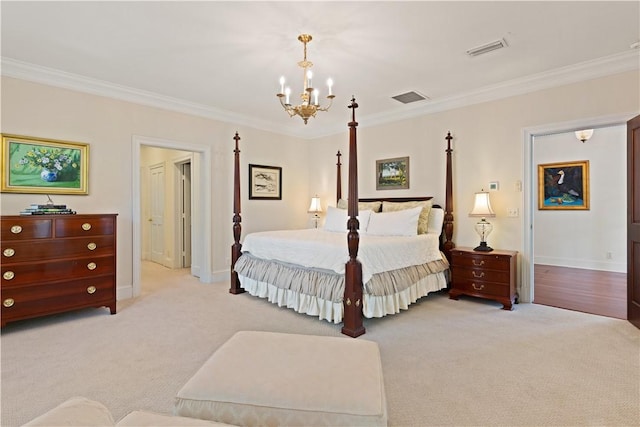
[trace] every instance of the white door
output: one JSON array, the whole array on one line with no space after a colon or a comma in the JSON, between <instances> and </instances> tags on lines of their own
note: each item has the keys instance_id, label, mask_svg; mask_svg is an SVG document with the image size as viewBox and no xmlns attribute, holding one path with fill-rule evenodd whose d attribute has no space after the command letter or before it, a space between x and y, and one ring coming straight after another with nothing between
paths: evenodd
<instances>
[{"instance_id":1,"label":"white door","mask_svg":"<svg viewBox=\"0 0 640 427\"><path fill-rule=\"evenodd\" d=\"M181 268L187 268L191 266L191 206L192 202L191 197L191 162L185 162L180 165L181 179L181 234Z\"/></svg>"},{"instance_id":2,"label":"white door","mask_svg":"<svg viewBox=\"0 0 640 427\"><path fill-rule=\"evenodd\" d=\"M165 182L165 172L164 163L150 167L150 215L151 229L150 233L151 239L151 260L156 263L163 264L164 244L164 204Z\"/></svg>"}]
</instances>

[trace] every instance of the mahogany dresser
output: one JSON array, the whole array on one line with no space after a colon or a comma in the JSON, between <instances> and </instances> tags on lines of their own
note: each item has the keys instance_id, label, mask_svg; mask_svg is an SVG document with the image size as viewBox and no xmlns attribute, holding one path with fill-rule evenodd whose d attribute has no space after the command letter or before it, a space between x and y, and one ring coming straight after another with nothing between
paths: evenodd
<instances>
[{"instance_id":1,"label":"mahogany dresser","mask_svg":"<svg viewBox=\"0 0 640 427\"><path fill-rule=\"evenodd\" d=\"M449 295L451 299L458 299L459 295L466 295L499 301L503 304L503 309L512 310L513 302L517 303L516 282L517 251L494 250L489 252L475 251L471 248L452 248L451 255L452 280Z\"/></svg>"},{"instance_id":2,"label":"mahogany dresser","mask_svg":"<svg viewBox=\"0 0 640 427\"><path fill-rule=\"evenodd\" d=\"M68 215L2 216L0 233L2 257L1 270L1 327L8 322L89 307L108 307L112 315L116 313L116 214L80 214Z\"/></svg>"}]
</instances>

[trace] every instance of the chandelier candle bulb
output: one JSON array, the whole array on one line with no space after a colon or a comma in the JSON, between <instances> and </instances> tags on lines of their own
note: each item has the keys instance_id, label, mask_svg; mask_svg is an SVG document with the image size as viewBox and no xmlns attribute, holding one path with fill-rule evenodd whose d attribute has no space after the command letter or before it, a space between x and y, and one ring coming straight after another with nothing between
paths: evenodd
<instances>
[{"instance_id":1,"label":"chandelier candle bulb","mask_svg":"<svg viewBox=\"0 0 640 427\"><path fill-rule=\"evenodd\" d=\"M285 103L286 105L290 105L290 96L291 90L288 86L285 90Z\"/></svg>"},{"instance_id":2,"label":"chandelier candle bulb","mask_svg":"<svg viewBox=\"0 0 640 427\"><path fill-rule=\"evenodd\" d=\"M327 94L332 95L332 90L333 82L331 78L330 77L327 81L327 82L329 93Z\"/></svg>"},{"instance_id":3,"label":"chandelier candle bulb","mask_svg":"<svg viewBox=\"0 0 640 427\"><path fill-rule=\"evenodd\" d=\"M313 88L312 81L313 74L311 70L308 70L307 73L307 78L308 84L307 88Z\"/></svg>"},{"instance_id":4,"label":"chandelier candle bulb","mask_svg":"<svg viewBox=\"0 0 640 427\"><path fill-rule=\"evenodd\" d=\"M284 86L285 80L284 76L281 76L279 82L280 82L281 88L280 93L284 93Z\"/></svg>"}]
</instances>

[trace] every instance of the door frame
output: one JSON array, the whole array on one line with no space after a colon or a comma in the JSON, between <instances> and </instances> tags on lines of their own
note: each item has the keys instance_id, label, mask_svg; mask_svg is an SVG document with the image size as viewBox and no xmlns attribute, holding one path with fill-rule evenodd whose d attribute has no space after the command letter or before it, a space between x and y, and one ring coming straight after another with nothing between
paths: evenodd
<instances>
[{"instance_id":1,"label":"door frame","mask_svg":"<svg viewBox=\"0 0 640 427\"><path fill-rule=\"evenodd\" d=\"M175 199L177 203L174 204L174 216L175 222L174 226L175 234L173 251L176 254L174 262L174 268L184 268L183 264L182 247L183 249L185 239L189 242L189 258L191 258L193 252L191 236L185 236L182 219L183 209L182 205L184 194L184 190L181 173L174 173L174 179ZM193 165L193 153L172 160L174 170L180 170L186 164ZM190 186L189 221L191 224L194 209L193 202L193 186L190 182ZM193 269L191 274L195 275ZM190 180L192 180L192 170ZM191 269L191 261L189 267Z\"/></svg>"},{"instance_id":2,"label":"door frame","mask_svg":"<svg viewBox=\"0 0 640 427\"><path fill-rule=\"evenodd\" d=\"M534 302L534 268L534 231L533 216L537 201L537 193L536 189L537 181L536 175L537 171L536 167L533 163L533 145L535 137L552 134L572 132L586 128L591 129L622 125L626 125L627 121L638 113L624 113L578 119L570 121L548 124L532 127L523 128L523 213L521 227L523 233L520 272L521 285L519 291L519 301L524 302Z\"/></svg>"},{"instance_id":3,"label":"door frame","mask_svg":"<svg viewBox=\"0 0 640 427\"><path fill-rule=\"evenodd\" d=\"M198 277L201 283L212 283L212 264L211 257L212 251L211 170L212 160L211 147L198 144L137 135L132 135L132 155L133 171L132 184L133 188L132 213L132 225L133 231L132 242L133 246L132 251L132 296L138 296L141 292L141 206L140 195L141 187L140 183L141 149L142 145L193 152L192 173L192 202L193 206L192 215L192 225L193 229L199 230L197 242L192 240L192 274Z\"/></svg>"}]
</instances>

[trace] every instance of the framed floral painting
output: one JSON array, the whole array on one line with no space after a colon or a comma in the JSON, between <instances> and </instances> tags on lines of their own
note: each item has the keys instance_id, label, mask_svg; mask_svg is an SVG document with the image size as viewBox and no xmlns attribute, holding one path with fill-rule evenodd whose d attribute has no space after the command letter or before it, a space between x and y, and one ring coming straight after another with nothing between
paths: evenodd
<instances>
[{"instance_id":1,"label":"framed floral painting","mask_svg":"<svg viewBox=\"0 0 640 427\"><path fill-rule=\"evenodd\" d=\"M88 194L89 144L16 135L2 134L2 164L1 191L9 193L77 194L82 195Z\"/></svg>"}]
</instances>

